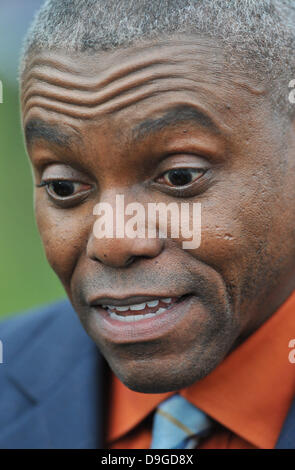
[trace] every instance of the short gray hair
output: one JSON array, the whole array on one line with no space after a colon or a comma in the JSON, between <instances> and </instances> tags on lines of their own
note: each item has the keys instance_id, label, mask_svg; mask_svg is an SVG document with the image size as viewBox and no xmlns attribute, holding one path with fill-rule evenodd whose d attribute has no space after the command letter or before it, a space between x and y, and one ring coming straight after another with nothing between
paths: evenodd
<instances>
[{"instance_id":1,"label":"short gray hair","mask_svg":"<svg viewBox=\"0 0 295 470\"><path fill-rule=\"evenodd\" d=\"M255 77L268 82L273 92L274 101L286 112L295 109L288 101L288 85L291 79L295 78L295 0L46 0L31 25L24 43L20 71L21 76L26 68L28 56L40 50L89 51L99 52L127 46L139 41L167 37L180 33L198 34L217 39L219 44L223 45L226 54L234 66L234 59L239 65L249 69Z\"/></svg>"}]
</instances>

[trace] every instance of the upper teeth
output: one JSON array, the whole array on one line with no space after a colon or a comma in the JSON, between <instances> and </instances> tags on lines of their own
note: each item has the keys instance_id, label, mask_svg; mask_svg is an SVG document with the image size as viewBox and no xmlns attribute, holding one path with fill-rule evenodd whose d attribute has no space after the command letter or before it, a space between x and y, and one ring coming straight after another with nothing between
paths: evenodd
<instances>
[{"instance_id":1,"label":"upper teeth","mask_svg":"<svg viewBox=\"0 0 295 470\"><path fill-rule=\"evenodd\" d=\"M163 299L155 300L141 303L139 304L134 304L122 306L106 305L102 305L103 308L107 308L111 310L115 310L119 312L121 312L129 310L138 311L143 310L147 307L157 307L160 301L160 300L165 303L168 304L172 302L172 298L165 298Z\"/></svg>"},{"instance_id":2,"label":"upper teeth","mask_svg":"<svg viewBox=\"0 0 295 470\"><path fill-rule=\"evenodd\" d=\"M111 318L125 322L133 322L138 321L140 320L154 317L166 311L168 309L163 308L159 308L156 313L152 313L140 315L130 315L126 316L118 315L113 311L110 312L110 314Z\"/></svg>"}]
</instances>

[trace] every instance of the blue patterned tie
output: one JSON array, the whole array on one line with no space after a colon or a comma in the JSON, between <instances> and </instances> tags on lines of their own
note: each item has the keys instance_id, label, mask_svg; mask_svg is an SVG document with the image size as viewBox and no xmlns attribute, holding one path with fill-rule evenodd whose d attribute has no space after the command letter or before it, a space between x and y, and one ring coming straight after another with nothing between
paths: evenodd
<instances>
[{"instance_id":1,"label":"blue patterned tie","mask_svg":"<svg viewBox=\"0 0 295 470\"><path fill-rule=\"evenodd\" d=\"M151 449L191 449L197 446L200 438L206 435L212 426L213 421L208 416L193 405L180 395L176 394L162 402L157 408L154 417L153 424Z\"/></svg>"}]
</instances>

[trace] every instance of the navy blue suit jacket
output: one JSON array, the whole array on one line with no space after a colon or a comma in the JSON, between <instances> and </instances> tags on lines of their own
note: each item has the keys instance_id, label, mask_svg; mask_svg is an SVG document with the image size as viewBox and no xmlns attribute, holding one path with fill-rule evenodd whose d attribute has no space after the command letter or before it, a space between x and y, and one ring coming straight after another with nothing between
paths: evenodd
<instances>
[{"instance_id":1,"label":"navy blue suit jacket","mask_svg":"<svg viewBox=\"0 0 295 470\"><path fill-rule=\"evenodd\" d=\"M104 390L105 380L105 363L95 344L86 334L69 302L63 301L24 315L19 315L0 323L0 339L3 345L3 362L0 367L0 449L91 449L103 448L103 435L105 400L108 391ZM295 401L285 422L276 448L295 448Z\"/></svg>"}]
</instances>

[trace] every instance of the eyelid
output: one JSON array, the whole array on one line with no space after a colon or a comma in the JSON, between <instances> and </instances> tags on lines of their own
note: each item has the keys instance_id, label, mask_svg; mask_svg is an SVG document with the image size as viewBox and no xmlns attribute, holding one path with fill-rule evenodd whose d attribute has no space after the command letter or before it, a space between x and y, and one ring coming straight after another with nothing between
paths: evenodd
<instances>
[{"instance_id":1,"label":"eyelid","mask_svg":"<svg viewBox=\"0 0 295 470\"><path fill-rule=\"evenodd\" d=\"M65 182L69 182L74 183L85 184L91 185L88 183L86 183L82 181L80 181L76 179L67 178L57 177L51 177L49 178L42 178L40 184L36 184L36 187L42 187L54 182L60 182L58 181Z\"/></svg>"},{"instance_id":2,"label":"eyelid","mask_svg":"<svg viewBox=\"0 0 295 470\"><path fill-rule=\"evenodd\" d=\"M47 181L52 180L59 180L79 182L82 181L91 184L92 180L91 176L86 171L82 170L82 171L74 167L67 164L55 162L45 166L40 173L40 178Z\"/></svg>"},{"instance_id":3,"label":"eyelid","mask_svg":"<svg viewBox=\"0 0 295 470\"><path fill-rule=\"evenodd\" d=\"M73 180L66 178L68 179L58 178L50 178L48 179L43 179L42 178L41 183L34 185L38 188L46 187L47 186L53 183L62 182L69 182L74 184L78 184L91 187L91 184L83 182L84 181Z\"/></svg>"},{"instance_id":4,"label":"eyelid","mask_svg":"<svg viewBox=\"0 0 295 470\"><path fill-rule=\"evenodd\" d=\"M167 155L160 163L158 167L158 172L163 173L172 169L187 168L197 169L204 168L212 168L212 164L206 157L196 154L177 153L173 154Z\"/></svg>"}]
</instances>

